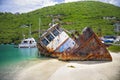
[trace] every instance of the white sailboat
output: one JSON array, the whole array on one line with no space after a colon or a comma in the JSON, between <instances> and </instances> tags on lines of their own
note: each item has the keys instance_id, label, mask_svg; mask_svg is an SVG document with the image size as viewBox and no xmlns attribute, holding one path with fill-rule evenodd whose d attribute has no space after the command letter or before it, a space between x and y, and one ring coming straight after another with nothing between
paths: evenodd
<instances>
[{"instance_id":1,"label":"white sailboat","mask_svg":"<svg viewBox=\"0 0 120 80\"><path fill-rule=\"evenodd\" d=\"M36 42L34 38L26 38L28 39L23 39L19 45L17 46L20 48L32 48L36 47Z\"/></svg>"},{"instance_id":2,"label":"white sailboat","mask_svg":"<svg viewBox=\"0 0 120 80\"><path fill-rule=\"evenodd\" d=\"M17 46L20 48L35 48L37 44L35 40L31 35L31 24L29 27L29 38L25 38L25 35L23 35L23 39L19 45Z\"/></svg>"}]
</instances>

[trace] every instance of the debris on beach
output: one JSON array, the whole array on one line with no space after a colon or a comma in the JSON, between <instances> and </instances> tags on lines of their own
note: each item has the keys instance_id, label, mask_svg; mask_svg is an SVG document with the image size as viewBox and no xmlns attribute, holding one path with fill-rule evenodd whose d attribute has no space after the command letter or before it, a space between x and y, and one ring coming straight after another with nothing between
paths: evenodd
<instances>
[{"instance_id":1,"label":"debris on beach","mask_svg":"<svg viewBox=\"0 0 120 80\"><path fill-rule=\"evenodd\" d=\"M51 26L47 31L42 34L38 41L38 42L37 46L40 54L46 56L54 57L59 59L60 60L68 61L69 60L87 60L104 61L112 61L112 58L110 54L106 48L106 47L101 41L98 37L93 31L91 28L87 27L84 28L82 32L82 34L78 34L80 33L76 31L70 35L68 35L66 31L64 31L66 30L62 28L61 29L60 24L55 24Z\"/></svg>"},{"instance_id":2,"label":"debris on beach","mask_svg":"<svg viewBox=\"0 0 120 80\"><path fill-rule=\"evenodd\" d=\"M76 67L72 65L66 67L74 68Z\"/></svg>"}]
</instances>

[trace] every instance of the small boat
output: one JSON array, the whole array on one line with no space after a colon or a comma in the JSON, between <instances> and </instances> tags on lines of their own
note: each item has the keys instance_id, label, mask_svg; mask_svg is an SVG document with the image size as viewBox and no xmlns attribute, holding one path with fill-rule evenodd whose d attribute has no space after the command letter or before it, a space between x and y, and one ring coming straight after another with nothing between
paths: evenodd
<instances>
[{"instance_id":1,"label":"small boat","mask_svg":"<svg viewBox=\"0 0 120 80\"><path fill-rule=\"evenodd\" d=\"M29 27L29 38L25 38L25 35L23 33L22 31L23 36L23 40L21 42L18 46L18 48L33 48L37 47L37 43L33 37L31 35L31 24L27 25L22 25L22 27L25 27L23 28L28 27Z\"/></svg>"},{"instance_id":2,"label":"small boat","mask_svg":"<svg viewBox=\"0 0 120 80\"><path fill-rule=\"evenodd\" d=\"M34 38L26 38L28 39L23 39L19 45L17 46L20 48L35 48L37 43L36 42Z\"/></svg>"},{"instance_id":3,"label":"small boat","mask_svg":"<svg viewBox=\"0 0 120 80\"><path fill-rule=\"evenodd\" d=\"M75 32L70 34L71 35L67 34L66 30L60 27L60 24L56 23L57 24L54 24L43 33L39 39L37 45L38 49L40 54L42 55L58 58L60 60L97 60L97 61L99 60L112 61L112 58L110 54L103 43L101 41L93 31L91 28L87 27L83 29L82 34L78 34L80 33L76 31Z\"/></svg>"}]
</instances>

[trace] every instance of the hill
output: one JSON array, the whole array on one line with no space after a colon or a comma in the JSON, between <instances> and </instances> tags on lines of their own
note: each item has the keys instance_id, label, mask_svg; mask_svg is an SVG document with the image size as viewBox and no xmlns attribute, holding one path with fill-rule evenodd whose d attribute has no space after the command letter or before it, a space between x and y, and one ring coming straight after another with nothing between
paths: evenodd
<instances>
[{"instance_id":1,"label":"hill","mask_svg":"<svg viewBox=\"0 0 120 80\"><path fill-rule=\"evenodd\" d=\"M114 29L113 25L119 18L120 20L120 7L115 6L110 4L94 1L83 1L79 2L74 2L68 3L58 4L54 6L44 7L44 8L33 11L32 12L19 14L20 13L15 14L9 13L0 13L0 43L19 43L22 38L22 33L23 31L27 38L28 36L28 30L30 30L26 27L23 28L23 25L28 25L33 24L31 25L32 29L32 36L38 39L38 35L39 21L39 17L41 20L41 30L46 29L50 26L47 25L51 22L52 18L56 18L57 17L62 25L62 27L68 30L77 30L80 32L84 27L88 26L92 27L95 32L98 32L99 28L100 30L101 28L103 36L104 35L114 35L115 33L113 29Z\"/></svg>"}]
</instances>

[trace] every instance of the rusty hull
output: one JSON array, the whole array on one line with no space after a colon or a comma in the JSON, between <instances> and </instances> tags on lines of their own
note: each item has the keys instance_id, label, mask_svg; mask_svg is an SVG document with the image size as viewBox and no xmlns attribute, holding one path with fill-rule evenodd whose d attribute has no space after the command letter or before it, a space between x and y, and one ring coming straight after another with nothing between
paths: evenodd
<instances>
[{"instance_id":1,"label":"rusty hull","mask_svg":"<svg viewBox=\"0 0 120 80\"><path fill-rule=\"evenodd\" d=\"M106 46L102 43L98 37L93 31L91 28L86 27L83 31L82 34L79 34L77 31L73 34L71 34L72 38L76 43L76 45L71 49L67 50L63 52L58 52L54 51L51 49L49 49L49 50L44 47L38 42L37 46L39 51L40 51L40 54L43 55L53 57L59 58L57 59L62 60L66 60L64 61L69 60L88 60L103 61L112 61L112 58L110 54L106 48Z\"/></svg>"}]
</instances>

